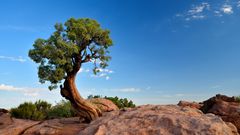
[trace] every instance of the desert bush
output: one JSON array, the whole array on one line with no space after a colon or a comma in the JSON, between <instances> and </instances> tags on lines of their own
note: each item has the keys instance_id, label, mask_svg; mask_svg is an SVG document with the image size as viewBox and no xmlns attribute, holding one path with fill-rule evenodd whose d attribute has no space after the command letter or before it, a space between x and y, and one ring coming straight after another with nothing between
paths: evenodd
<instances>
[{"instance_id":1,"label":"desert bush","mask_svg":"<svg viewBox=\"0 0 240 135\"><path fill-rule=\"evenodd\" d=\"M76 113L72 107L70 102L68 101L62 100L54 106L47 102L45 101L39 100L34 103L30 102L25 102L21 104L17 107L16 108L12 108L10 112L12 117L25 119L38 120L50 119L54 118L71 117L76 116Z\"/></svg>"},{"instance_id":2,"label":"desert bush","mask_svg":"<svg viewBox=\"0 0 240 135\"><path fill-rule=\"evenodd\" d=\"M117 108L121 108L119 109L127 107L128 108L134 108L136 106L132 101L131 99L129 102L127 98L122 98L124 99L120 98L116 97L118 96L114 97L106 97L106 96L103 98L110 100L115 104L119 107Z\"/></svg>"},{"instance_id":3,"label":"desert bush","mask_svg":"<svg viewBox=\"0 0 240 135\"><path fill-rule=\"evenodd\" d=\"M106 97L108 96L103 97L99 95L90 95L89 94L88 99L95 98L104 98L110 100L117 106L119 107L117 108L121 108L119 109L127 107L128 108L134 108L136 106L133 102L132 100L128 100L127 98L120 98L116 96L114 97Z\"/></svg>"},{"instance_id":4,"label":"desert bush","mask_svg":"<svg viewBox=\"0 0 240 135\"><path fill-rule=\"evenodd\" d=\"M16 108L12 108L10 111L12 117L26 119L37 120L41 120L45 119L47 115L46 115L48 111L51 107L51 104L50 104L45 101L44 101L39 100L34 103L30 102L25 102L21 104L17 107Z\"/></svg>"},{"instance_id":5,"label":"desert bush","mask_svg":"<svg viewBox=\"0 0 240 135\"><path fill-rule=\"evenodd\" d=\"M57 118L68 117L72 117L76 116L76 112L75 111L72 107L70 102L65 100L62 100L54 106L48 111L47 116L48 119Z\"/></svg>"},{"instance_id":6,"label":"desert bush","mask_svg":"<svg viewBox=\"0 0 240 135\"><path fill-rule=\"evenodd\" d=\"M25 102L21 104L17 107L16 108L12 108L10 111L12 117L26 119L36 120L53 119L53 118L72 117L77 116L77 114L75 110L72 107L70 102L65 100L62 100L55 105L53 106L49 103L45 101L39 100L34 103L30 102ZM87 97L90 98L104 98L110 100L120 108L131 107L135 107L135 105L130 99L130 101L126 98L118 98L117 96L115 97L106 97L108 96L103 97L99 95L94 95L96 96L91 95Z\"/></svg>"},{"instance_id":7,"label":"desert bush","mask_svg":"<svg viewBox=\"0 0 240 135\"><path fill-rule=\"evenodd\" d=\"M240 104L240 96L237 96L236 99Z\"/></svg>"},{"instance_id":8,"label":"desert bush","mask_svg":"<svg viewBox=\"0 0 240 135\"><path fill-rule=\"evenodd\" d=\"M95 98L102 98L102 96L100 95L90 95L86 98L88 99Z\"/></svg>"}]
</instances>

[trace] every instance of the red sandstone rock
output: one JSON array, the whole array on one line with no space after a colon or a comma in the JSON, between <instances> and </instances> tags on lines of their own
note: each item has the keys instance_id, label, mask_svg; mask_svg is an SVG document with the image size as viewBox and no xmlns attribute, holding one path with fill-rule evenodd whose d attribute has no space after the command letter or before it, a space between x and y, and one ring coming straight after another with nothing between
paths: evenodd
<instances>
[{"instance_id":1,"label":"red sandstone rock","mask_svg":"<svg viewBox=\"0 0 240 135\"><path fill-rule=\"evenodd\" d=\"M37 121L26 120L18 119L13 119L13 123L9 125L5 126L3 127L5 128L0 129L0 135L19 135L21 134L30 127L35 125L41 122Z\"/></svg>"},{"instance_id":2,"label":"red sandstone rock","mask_svg":"<svg viewBox=\"0 0 240 135\"><path fill-rule=\"evenodd\" d=\"M203 105L196 102L180 101L179 102L177 105L184 107L188 107L186 106L193 108L200 109L202 106Z\"/></svg>"},{"instance_id":3,"label":"red sandstone rock","mask_svg":"<svg viewBox=\"0 0 240 135\"><path fill-rule=\"evenodd\" d=\"M85 128L87 124L79 123L79 118L77 117L73 117L75 118L67 118L57 119L47 120L41 123L30 128L23 133L23 135L75 135Z\"/></svg>"},{"instance_id":4,"label":"red sandstone rock","mask_svg":"<svg viewBox=\"0 0 240 135\"><path fill-rule=\"evenodd\" d=\"M233 124L229 123L226 124L222 119L217 116L213 114L209 114L205 115L199 110L187 107L181 107L173 105L164 106L160 105L144 105L146 106L141 106L123 111L115 111L103 114L105 115L90 123L88 127L82 131L80 131L79 135L191 135L196 135L200 134L205 135L238 135L236 127Z\"/></svg>"},{"instance_id":5,"label":"red sandstone rock","mask_svg":"<svg viewBox=\"0 0 240 135\"><path fill-rule=\"evenodd\" d=\"M209 99L203 102L203 107L202 105L201 110L205 113L212 113L219 116L226 122L230 122L234 124L237 128L239 133L240 133L240 103L236 101L237 100L233 97L229 97L222 95L216 95L216 96Z\"/></svg>"},{"instance_id":6,"label":"red sandstone rock","mask_svg":"<svg viewBox=\"0 0 240 135\"><path fill-rule=\"evenodd\" d=\"M9 125L13 123L13 121L11 117L10 118L10 114L6 113L2 113L1 111L0 116L0 129L2 129Z\"/></svg>"},{"instance_id":7,"label":"red sandstone rock","mask_svg":"<svg viewBox=\"0 0 240 135\"><path fill-rule=\"evenodd\" d=\"M87 100L89 101L98 107L101 111L106 112L112 111L119 110L117 106L111 101L107 99L101 98L92 98Z\"/></svg>"}]
</instances>

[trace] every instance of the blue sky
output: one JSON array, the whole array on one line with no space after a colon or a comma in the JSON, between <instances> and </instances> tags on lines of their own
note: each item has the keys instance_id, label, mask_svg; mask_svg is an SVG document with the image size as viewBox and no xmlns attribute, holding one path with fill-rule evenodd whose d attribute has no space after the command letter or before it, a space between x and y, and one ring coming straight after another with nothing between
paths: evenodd
<instances>
[{"instance_id":1,"label":"blue sky","mask_svg":"<svg viewBox=\"0 0 240 135\"><path fill-rule=\"evenodd\" d=\"M240 91L240 37L240 1L234 0L209 1L205 0L194 1L190 0L133 0L129 1L125 0L97 0L93 1L67 0L47 0L35 1L25 0L19 1L15 0L6 0L0 2L0 97L0 107L8 108L13 107L24 101L34 101L38 99L46 100L53 103L62 99L58 90L49 91L46 85L39 84L37 74L37 65L28 58L28 50L32 48L33 41L39 38L48 38L53 31L53 27L55 23L60 22L64 23L69 17L82 18L91 18L96 20L100 23L102 27L110 30L114 45L111 49L112 60L109 67L97 76L92 75L90 63L85 65L78 76L77 83L80 92L82 96L86 97L90 94L99 95L126 97L133 100L137 104L171 104L176 103L180 100L202 101L218 93L225 94L230 96L239 95Z\"/></svg>"}]
</instances>

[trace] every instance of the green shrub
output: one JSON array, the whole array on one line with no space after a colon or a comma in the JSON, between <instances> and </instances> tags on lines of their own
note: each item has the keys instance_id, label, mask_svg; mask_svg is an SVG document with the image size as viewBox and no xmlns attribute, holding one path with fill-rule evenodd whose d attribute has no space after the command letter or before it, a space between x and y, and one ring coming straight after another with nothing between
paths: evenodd
<instances>
[{"instance_id":1,"label":"green shrub","mask_svg":"<svg viewBox=\"0 0 240 135\"><path fill-rule=\"evenodd\" d=\"M90 95L86 98L88 99L95 98L102 98L102 96L100 95Z\"/></svg>"},{"instance_id":2,"label":"green shrub","mask_svg":"<svg viewBox=\"0 0 240 135\"><path fill-rule=\"evenodd\" d=\"M99 95L90 95L89 94L88 99L95 98L104 98L110 100L117 106L119 107L117 108L121 108L119 109L127 107L128 108L134 108L136 106L131 99L129 102L127 98L122 98L124 99L120 98L116 97L118 96L112 97L106 97L108 96L103 97Z\"/></svg>"},{"instance_id":3,"label":"green shrub","mask_svg":"<svg viewBox=\"0 0 240 135\"><path fill-rule=\"evenodd\" d=\"M132 101L131 99L129 102L127 98L122 98L124 99L120 98L116 97L118 96L114 97L106 97L106 96L103 98L110 100L120 108L120 109L123 108L127 107L128 108L134 108L136 106Z\"/></svg>"},{"instance_id":4,"label":"green shrub","mask_svg":"<svg viewBox=\"0 0 240 135\"><path fill-rule=\"evenodd\" d=\"M240 104L240 96L237 96L236 99Z\"/></svg>"},{"instance_id":5,"label":"green shrub","mask_svg":"<svg viewBox=\"0 0 240 135\"><path fill-rule=\"evenodd\" d=\"M50 109L51 105L52 104L50 104L45 101L44 101L39 100L34 103L30 102L25 102L21 104L16 108L12 108L10 111L12 117L19 118L35 120L42 120L46 118L46 114L49 109Z\"/></svg>"},{"instance_id":6,"label":"green shrub","mask_svg":"<svg viewBox=\"0 0 240 135\"><path fill-rule=\"evenodd\" d=\"M76 112L75 111L72 107L70 102L65 100L62 100L54 106L48 111L47 116L48 119L57 118L68 117L72 117L76 116Z\"/></svg>"},{"instance_id":7,"label":"green shrub","mask_svg":"<svg viewBox=\"0 0 240 135\"><path fill-rule=\"evenodd\" d=\"M37 120L50 119L54 118L71 117L76 116L76 113L72 107L70 102L68 101L62 100L54 106L52 106L49 102L39 100L34 103L30 102L25 102L21 104L17 107L16 108L12 108L10 112L12 117L26 119Z\"/></svg>"},{"instance_id":8,"label":"green shrub","mask_svg":"<svg viewBox=\"0 0 240 135\"><path fill-rule=\"evenodd\" d=\"M25 119L38 120L50 119L54 118L71 117L77 116L77 114L75 110L72 107L70 102L65 100L62 100L59 102L54 106L47 102L45 101L39 100L34 103L30 102L25 102L21 104L17 107L16 108L12 108L10 111L12 117ZM91 95L87 97L90 98L104 98L110 100L120 108L131 107L135 107L135 104L130 100L129 102L127 98L118 98L117 96L115 97L106 97L108 96L103 97L99 95L94 95L96 96Z\"/></svg>"}]
</instances>

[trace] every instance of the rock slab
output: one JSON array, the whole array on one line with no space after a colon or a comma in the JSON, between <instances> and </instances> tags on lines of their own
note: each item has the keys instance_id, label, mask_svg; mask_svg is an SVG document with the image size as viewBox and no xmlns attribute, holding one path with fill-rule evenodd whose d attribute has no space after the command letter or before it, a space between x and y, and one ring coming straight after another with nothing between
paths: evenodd
<instances>
[{"instance_id":1,"label":"rock slab","mask_svg":"<svg viewBox=\"0 0 240 135\"><path fill-rule=\"evenodd\" d=\"M66 118L58 119L46 120L43 122L30 128L23 133L23 135L75 135L85 128L87 124L81 123L79 123L79 119L78 117L74 117L72 118Z\"/></svg>"},{"instance_id":2,"label":"rock slab","mask_svg":"<svg viewBox=\"0 0 240 135\"><path fill-rule=\"evenodd\" d=\"M118 110L120 109L111 101L107 99L101 98L92 98L87 100L89 101L93 104L97 106L102 112L108 112Z\"/></svg>"},{"instance_id":3,"label":"rock slab","mask_svg":"<svg viewBox=\"0 0 240 135\"><path fill-rule=\"evenodd\" d=\"M188 107L186 106L193 108L200 109L202 106L202 104L195 102L181 101L178 102L180 103L176 104L183 107Z\"/></svg>"},{"instance_id":4,"label":"rock slab","mask_svg":"<svg viewBox=\"0 0 240 135\"><path fill-rule=\"evenodd\" d=\"M200 110L188 107L182 107L175 105L145 105L134 108L117 111L106 113L105 112L104 116L90 123L90 125L82 131L80 131L79 135L191 135L238 135L237 129L233 124L229 123L225 123L222 119L217 116L213 114L209 114L205 115Z\"/></svg>"},{"instance_id":5,"label":"rock slab","mask_svg":"<svg viewBox=\"0 0 240 135\"><path fill-rule=\"evenodd\" d=\"M0 135L21 135L24 131L33 126L41 122L37 121L26 120L18 119L14 119L13 117L12 121L13 119L13 123L9 125L5 126L3 127L5 128L0 129Z\"/></svg>"},{"instance_id":6,"label":"rock slab","mask_svg":"<svg viewBox=\"0 0 240 135\"><path fill-rule=\"evenodd\" d=\"M205 113L212 113L219 116L226 122L230 122L234 124L237 128L239 133L240 133L240 103L234 98L236 97L230 97L223 95L218 94L218 95L215 96L203 102L203 106L200 109Z\"/></svg>"}]
</instances>

